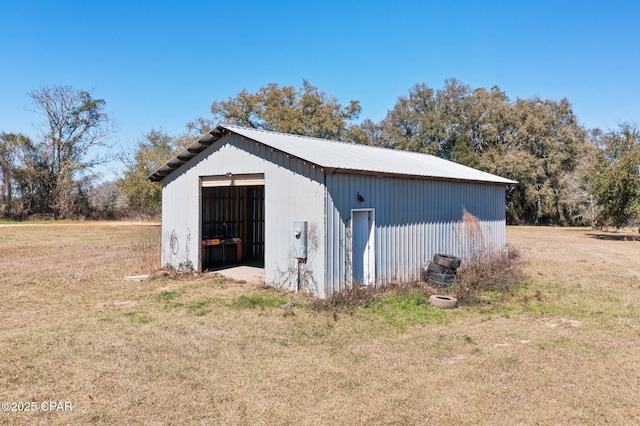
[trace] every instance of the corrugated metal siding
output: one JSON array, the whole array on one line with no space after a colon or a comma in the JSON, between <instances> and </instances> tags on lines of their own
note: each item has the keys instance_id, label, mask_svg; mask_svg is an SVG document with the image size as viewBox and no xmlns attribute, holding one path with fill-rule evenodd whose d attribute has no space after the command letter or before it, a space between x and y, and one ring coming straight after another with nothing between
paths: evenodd
<instances>
[{"instance_id":1,"label":"corrugated metal siding","mask_svg":"<svg viewBox=\"0 0 640 426\"><path fill-rule=\"evenodd\" d=\"M327 175L327 294L343 289L350 284L350 231L351 209L375 208L375 226L376 280L378 284L384 284L394 280L407 281L419 278L421 267L436 253L446 253L468 258L475 248L486 250L503 250L506 244L504 200L505 194L503 185L492 185L415 179L385 178L370 176L342 174ZM482 238L469 238L470 230L465 228L461 220L463 209L477 217ZM357 200L358 191L365 197L364 203ZM484 247L477 247L477 241L484 241Z\"/></svg>"},{"instance_id":2,"label":"corrugated metal siding","mask_svg":"<svg viewBox=\"0 0 640 426\"><path fill-rule=\"evenodd\" d=\"M324 265L325 254L324 235L324 175L320 169L309 164L305 164L300 160L263 146L266 151L262 154L270 158L265 176L265 218L266 224L265 247L265 280L272 285L295 289L297 285L297 262L293 257L293 221L308 221L308 261L299 265L301 277L300 289L314 292L319 295L324 295L325 270Z\"/></svg>"}]
</instances>

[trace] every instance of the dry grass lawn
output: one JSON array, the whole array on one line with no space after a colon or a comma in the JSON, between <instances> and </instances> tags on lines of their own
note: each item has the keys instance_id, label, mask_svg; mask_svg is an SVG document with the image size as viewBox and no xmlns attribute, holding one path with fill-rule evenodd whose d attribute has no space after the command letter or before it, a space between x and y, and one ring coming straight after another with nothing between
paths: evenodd
<instances>
[{"instance_id":1,"label":"dry grass lawn","mask_svg":"<svg viewBox=\"0 0 640 426\"><path fill-rule=\"evenodd\" d=\"M310 424L564 424L640 424L640 241L632 234L596 233L584 228L509 227L508 243L519 250L530 278L525 286L506 296L487 294L484 302L447 311L431 307L418 297L389 297L370 307L336 313L315 311L303 296L227 281L214 275L158 278L140 282L124 281L123 276L143 273L156 266L159 226L91 225L0 227L0 401L31 402L70 401L73 411L0 412L1 424L152 424ZM277 307L291 299L298 303L288 312Z\"/></svg>"}]
</instances>

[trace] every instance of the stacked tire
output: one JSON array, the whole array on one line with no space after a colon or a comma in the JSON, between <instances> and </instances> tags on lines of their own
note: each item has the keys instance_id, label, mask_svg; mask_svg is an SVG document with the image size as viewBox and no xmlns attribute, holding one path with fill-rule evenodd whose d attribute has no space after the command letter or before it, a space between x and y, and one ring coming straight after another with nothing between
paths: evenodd
<instances>
[{"instance_id":1,"label":"stacked tire","mask_svg":"<svg viewBox=\"0 0 640 426\"><path fill-rule=\"evenodd\" d=\"M449 287L454 283L458 269L461 263L461 259L455 256L443 254L435 254L432 261L428 265L426 269L426 281L430 286L440 288L445 287Z\"/></svg>"}]
</instances>

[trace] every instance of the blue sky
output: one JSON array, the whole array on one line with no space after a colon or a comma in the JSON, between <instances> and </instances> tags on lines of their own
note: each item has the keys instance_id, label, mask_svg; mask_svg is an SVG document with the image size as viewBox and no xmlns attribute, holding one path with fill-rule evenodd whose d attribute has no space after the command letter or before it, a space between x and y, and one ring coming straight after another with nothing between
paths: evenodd
<instances>
[{"instance_id":1,"label":"blue sky","mask_svg":"<svg viewBox=\"0 0 640 426\"><path fill-rule=\"evenodd\" d=\"M78 89L94 89L94 96L104 99L119 129L113 139L116 149L130 150L150 129L161 129L169 133L181 133L189 120L210 114L210 103L234 97L242 88L252 92L271 82L299 87L304 79L346 104L352 99L361 101L362 117L379 121L414 84L423 82L434 88L441 88L445 79L453 76L473 88L499 86L511 99L535 97L570 100L581 123L589 128L609 129L624 121L640 122L640 1L400 1L168 1L0 0L0 132L21 132L37 138L34 126L42 118L28 110L30 100L26 94L43 86L68 85Z\"/></svg>"}]
</instances>

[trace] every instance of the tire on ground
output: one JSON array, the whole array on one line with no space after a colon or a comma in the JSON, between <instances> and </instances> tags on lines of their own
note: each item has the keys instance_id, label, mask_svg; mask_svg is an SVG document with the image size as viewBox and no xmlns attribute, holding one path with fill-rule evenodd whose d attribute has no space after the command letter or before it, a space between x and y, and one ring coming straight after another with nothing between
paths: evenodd
<instances>
[{"instance_id":1,"label":"tire on ground","mask_svg":"<svg viewBox=\"0 0 640 426\"><path fill-rule=\"evenodd\" d=\"M445 266L443 266L433 262L430 262L427 268L427 271L431 272L440 273L455 273L455 270Z\"/></svg>"},{"instance_id":2,"label":"tire on ground","mask_svg":"<svg viewBox=\"0 0 640 426\"><path fill-rule=\"evenodd\" d=\"M453 283L456 277L456 275L452 273L443 273L429 272L428 277L431 280L449 284Z\"/></svg>"},{"instance_id":3,"label":"tire on ground","mask_svg":"<svg viewBox=\"0 0 640 426\"><path fill-rule=\"evenodd\" d=\"M433 262L437 264L454 270L460 267L461 262L461 258L455 256L442 254L435 254L433 258Z\"/></svg>"},{"instance_id":4,"label":"tire on ground","mask_svg":"<svg viewBox=\"0 0 640 426\"><path fill-rule=\"evenodd\" d=\"M451 309L457 307L457 298L450 296L436 295L432 295L429 299L430 304L437 307L441 307L445 309Z\"/></svg>"}]
</instances>

